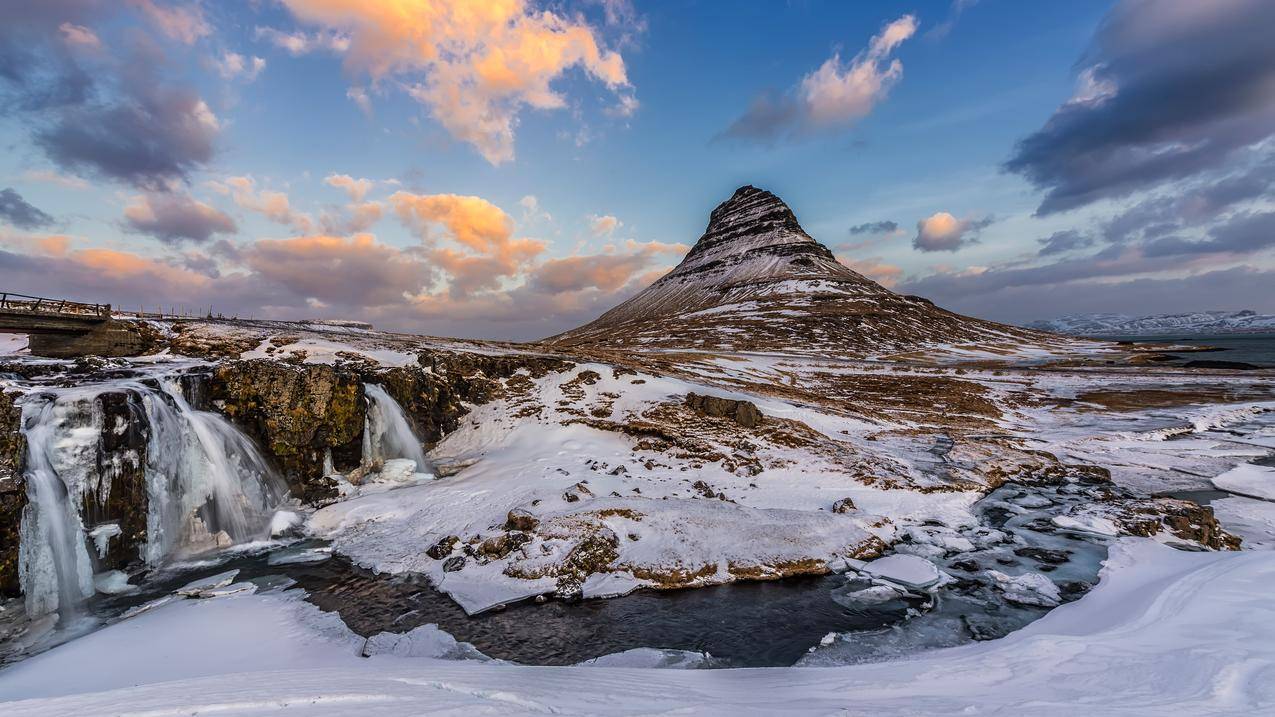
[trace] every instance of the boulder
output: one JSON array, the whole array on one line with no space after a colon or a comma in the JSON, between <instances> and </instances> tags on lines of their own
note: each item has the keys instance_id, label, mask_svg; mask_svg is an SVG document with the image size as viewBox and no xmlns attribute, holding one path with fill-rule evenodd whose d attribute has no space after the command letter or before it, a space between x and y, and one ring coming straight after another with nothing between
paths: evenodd
<instances>
[{"instance_id":1,"label":"boulder","mask_svg":"<svg viewBox=\"0 0 1275 717\"><path fill-rule=\"evenodd\" d=\"M727 399L718 397L689 393L686 397L686 405L701 415L712 417L726 418L745 428L755 428L762 424L763 418L762 414L755 404L748 401Z\"/></svg>"}]
</instances>

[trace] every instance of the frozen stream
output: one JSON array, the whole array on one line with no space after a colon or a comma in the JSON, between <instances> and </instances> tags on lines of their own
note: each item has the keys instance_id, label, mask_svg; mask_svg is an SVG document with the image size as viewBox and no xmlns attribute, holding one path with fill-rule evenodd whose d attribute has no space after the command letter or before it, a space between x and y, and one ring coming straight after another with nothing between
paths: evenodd
<instances>
[{"instance_id":1,"label":"frozen stream","mask_svg":"<svg viewBox=\"0 0 1275 717\"><path fill-rule=\"evenodd\" d=\"M88 607L102 621L111 622L127 610L166 595L193 581L237 569L236 580L305 591L310 602L336 614L356 633L403 632L431 623L492 657L528 664L565 665L642 646L708 653L711 667L770 666L874 661L921 650L1002 636L1043 616L1049 607L1008 601L985 572L989 567L1014 575L1026 572L1049 575L1064 601L1077 598L1093 584L1106 550L1105 541L1036 530L1052 512L1083 498L1083 488L1070 484L1062 486L1006 486L990 494L980 505L980 523L965 533L988 546L977 551L932 557L953 579L932 593L918 593L880 602L856 599L856 592L871 584L855 573L670 591L641 591L619 598L573 602L523 603L472 618L421 577L376 575L330 554L322 543L308 541L177 565L153 574L140 592L118 596L97 596ZM1009 517L998 507L1008 501L1048 506ZM997 531L1003 531L1007 540L997 540Z\"/></svg>"}]
</instances>

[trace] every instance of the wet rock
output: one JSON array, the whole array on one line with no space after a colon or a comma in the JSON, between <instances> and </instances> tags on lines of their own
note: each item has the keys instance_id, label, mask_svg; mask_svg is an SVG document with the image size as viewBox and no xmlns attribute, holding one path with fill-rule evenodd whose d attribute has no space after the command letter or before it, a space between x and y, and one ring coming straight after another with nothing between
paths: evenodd
<instances>
[{"instance_id":1,"label":"wet rock","mask_svg":"<svg viewBox=\"0 0 1275 717\"><path fill-rule=\"evenodd\" d=\"M1008 634L1012 628L1003 621L998 621L991 616L968 613L961 616L962 622L970 634L971 638L976 641L987 641L1001 638Z\"/></svg>"},{"instance_id":2,"label":"wet rock","mask_svg":"<svg viewBox=\"0 0 1275 717\"><path fill-rule=\"evenodd\" d=\"M583 498L590 498L594 496L591 490L581 482L576 484L563 494L563 499L569 503L574 503L579 501Z\"/></svg>"},{"instance_id":3,"label":"wet rock","mask_svg":"<svg viewBox=\"0 0 1275 717\"><path fill-rule=\"evenodd\" d=\"M1014 550L1015 554L1021 557L1027 557L1042 563L1053 565L1059 565L1067 562L1070 555L1069 551L1061 550L1055 550L1030 546L1028 547L1021 547Z\"/></svg>"},{"instance_id":4,"label":"wet rock","mask_svg":"<svg viewBox=\"0 0 1275 717\"><path fill-rule=\"evenodd\" d=\"M27 503L27 493L23 472L25 463L26 445L25 437L21 431L21 411L14 403L19 393L0 393L0 596L17 596L20 590L18 572L19 534L22 511Z\"/></svg>"},{"instance_id":5,"label":"wet rock","mask_svg":"<svg viewBox=\"0 0 1275 717\"><path fill-rule=\"evenodd\" d=\"M98 552L99 569L112 570L124 569L139 559L140 551L147 541L148 495L145 471L150 435L150 430L141 396L133 391L104 392L95 399L102 413L102 428L96 448L98 480L86 486L80 511L85 527L91 530L94 526L115 523L119 534L103 543L104 552Z\"/></svg>"},{"instance_id":6,"label":"wet rock","mask_svg":"<svg viewBox=\"0 0 1275 717\"><path fill-rule=\"evenodd\" d=\"M981 570L981 566L976 561L969 559L953 561L950 565L951 568L968 572L977 572Z\"/></svg>"},{"instance_id":7,"label":"wet rock","mask_svg":"<svg viewBox=\"0 0 1275 717\"><path fill-rule=\"evenodd\" d=\"M426 550L426 555L435 560L442 560L448 557L453 551L455 547L461 540L456 536L447 536L438 541L437 543Z\"/></svg>"},{"instance_id":8,"label":"wet rock","mask_svg":"<svg viewBox=\"0 0 1275 717\"><path fill-rule=\"evenodd\" d=\"M536 530L540 523L539 519L531 513L523 509L516 508L508 512L505 526L505 530L531 532Z\"/></svg>"},{"instance_id":9,"label":"wet rock","mask_svg":"<svg viewBox=\"0 0 1275 717\"><path fill-rule=\"evenodd\" d=\"M337 497L336 482L324 472L324 457L330 449L337 470L350 470L358 466L361 458L361 442L366 410L361 377L351 370L322 364L294 365L269 360L255 359L244 361L231 361L216 367L208 383L209 397L229 419L258 441L279 468L294 495L309 504L323 504Z\"/></svg>"},{"instance_id":10,"label":"wet rock","mask_svg":"<svg viewBox=\"0 0 1275 717\"><path fill-rule=\"evenodd\" d=\"M443 566L443 572L455 572L460 570L466 565L466 558L463 556L453 556L444 561Z\"/></svg>"},{"instance_id":11,"label":"wet rock","mask_svg":"<svg viewBox=\"0 0 1275 717\"><path fill-rule=\"evenodd\" d=\"M851 498L847 497L835 502L832 507L832 513L845 514L854 512L858 509Z\"/></svg>"},{"instance_id":12,"label":"wet rock","mask_svg":"<svg viewBox=\"0 0 1275 717\"><path fill-rule=\"evenodd\" d=\"M559 568L556 594L560 597L579 596L585 581L589 575L605 571L618 557L619 540L615 533L608 528L602 527L587 534L570 552Z\"/></svg>"},{"instance_id":13,"label":"wet rock","mask_svg":"<svg viewBox=\"0 0 1275 717\"><path fill-rule=\"evenodd\" d=\"M477 549L480 554L491 559L502 559L532 540L529 534L521 532L510 532L500 534L484 540Z\"/></svg>"},{"instance_id":14,"label":"wet rock","mask_svg":"<svg viewBox=\"0 0 1275 717\"><path fill-rule=\"evenodd\" d=\"M706 416L727 418L745 428L755 428L761 425L764 417L756 405L748 401L734 400L711 396L689 393L686 397L686 405L698 413Z\"/></svg>"}]
</instances>

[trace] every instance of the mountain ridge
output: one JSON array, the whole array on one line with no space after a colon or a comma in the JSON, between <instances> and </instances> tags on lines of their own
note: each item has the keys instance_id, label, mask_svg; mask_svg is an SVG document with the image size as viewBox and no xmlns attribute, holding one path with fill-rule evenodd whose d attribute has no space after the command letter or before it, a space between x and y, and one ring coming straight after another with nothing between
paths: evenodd
<instances>
[{"instance_id":1,"label":"mountain ridge","mask_svg":"<svg viewBox=\"0 0 1275 717\"><path fill-rule=\"evenodd\" d=\"M1237 311L1218 310L1132 316L1118 313L1097 313L1069 315L1051 319L1032 322L1026 327L1070 335L1145 335L1149 336L1178 333L1246 333L1275 331L1275 315L1261 313L1246 309Z\"/></svg>"},{"instance_id":2,"label":"mountain ridge","mask_svg":"<svg viewBox=\"0 0 1275 717\"><path fill-rule=\"evenodd\" d=\"M587 324L544 340L558 346L639 349L783 350L829 354L866 355L907 351L922 347L977 342L995 344L1057 341L1038 331L962 316L945 310L920 297L896 294L839 262L831 251L806 232L788 205L771 192L746 184L711 211L706 229L679 265L640 293Z\"/></svg>"}]
</instances>

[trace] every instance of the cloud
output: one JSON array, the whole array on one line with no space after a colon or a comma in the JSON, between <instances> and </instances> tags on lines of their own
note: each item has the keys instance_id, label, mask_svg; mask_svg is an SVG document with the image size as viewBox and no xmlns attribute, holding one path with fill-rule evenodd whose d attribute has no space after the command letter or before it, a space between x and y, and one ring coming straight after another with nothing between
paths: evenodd
<instances>
[{"instance_id":1,"label":"cloud","mask_svg":"<svg viewBox=\"0 0 1275 717\"><path fill-rule=\"evenodd\" d=\"M930 29L925 36L928 39L936 40L944 38L952 31L963 12L977 4L978 0L953 0L949 8L947 18L942 22Z\"/></svg>"},{"instance_id":2,"label":"cloud","mask_svg":"<svg viewBox=\"0 0 1275 717\"><path fill-rule=\"evenodd\" d=\"M1275 212L1241 213L1210 229L1207 239L1189 240L1176 237L1166 237L1146 243L1142 248L1146 256L1151 257L1225 253L1230 254L1249 254L1275 246Z\"/></svg>"},{"instance_id":3,"label":"cloud","mask_svg":"<svg viewBox=\"0 0 1275 717\"><path fill-rule=\"evenodd\" d=\"M615 232L623 223L612 215L589 215L588 219L591 234L595 237L602 237L609 236Z\"/></svg>"},{"instance_id":4,"label":"cloud","mask_svg":"<svg viewBox=\"0 0 1275 717\"><path fill-rule=\"evenodd\" d=\"M430 257L449 273L453 292L463 294L498 286L502 278L516 276L537 256L545 250L547 244L537 239L513 237L513 221L503 210L481 197L450 194L420 195L399 191L389 197L389 202L404 225L414 230L422 240L431 245ZM435 227L443 227L444 236L465 247L463 251L436 245Z\"/></svg>"},{"instance_id":5,"label":"cloud","mask_svg":"<svg viewBox=\"0 0 1275 717\"><path fill-rule=\"evenodd\" d=\"M255 179L248 176L230 176L221 181L208 182L208 186L221 194L228 194L238 206L244 209L257 212L274 222L294 227L305 234L314 230L314 221L309 215L294 211L287 193L271 190L257 190Z\"/></svg>"},{"instance_id":6,"label":"cloud","mask_svg":"<svg viewBox=\"0 0 1275 717\"><path fill-rule=\"evenodd\" d=\"M800 138L815 133L849 127L870 113L902 76L903 66L899 60L889 58L892 52L917 31L917 21L913 15L905 15L885 26L880 33L872 37L867 48L855 55L847 65L837 52L783 95L764 94L757 97L747 112L731 124L719 137L767 142Z\"/></svg>"},{"instance_id":7,"label":"cloud","mask_svg":"<svg viewBox=\"0 0 1275 717\"><path fill-rule=\"evenodd\" d=\"M852 226L848 231L852 235L872 234L870 235L891 234L898 232L900 228L897 222L886 220L869 222Z\"/></svg>"},{"instance_id":8,"label":"cloud","mask_svg":"<svg viewBox=\"0 0 1275 717\"><path fill-rule=\"evenodd\" d=\"M523 107L544 110L566 107L566 99L550 85L576 67L621 97L631 92L622 57L601 45L596 30L582 19L531 8L522 0L476 4L454 0L402 0L392 3L367 3L356 0L283 0L298 20L351 36L344 64L349 75L365 75L375 83L395 78L402 82L410 96L427 107L432 115L454 138L474 146L492 165L514 159L514 130Z\"/></svg>"},{"instance_id":9,"label":"cloud","mask_svg":"<svg viewBox=\"0 0 1275 717\"><path fill-rule=\"evenodd\" d=\"M928 281L912 282L895 287L897 291L924 296L949 309L963 313L1016 323L1022 323L1070 314L1118 311L1139 315L1219 309L1252 309L1262 312L1275 312L1275 296L1267 288L1275 283L1275 271L1251 267L1235 267L1181 276L1133 278L1119 282L1103 278L1062 282L1014 283L987 290L975 290L965 284L978 284L977 276L965 281L957 280L940 287Z\"/></svg>"},{"instance_id":10,"label":"cloud","mask_svg":"<svg viewBox=\"0 0 1275 717\"><path fill-rule=\"evenodd\" d=\"M534 195L525 195L519 200L519 204L523 209L523 217L525 221L552 221L553 217L549 212L543 210L540 205L538 198Z\"/></svg>"},{"instance_id":11,"label":"cloud","mask_svg":"<svg viewBox=\"0 0 1275 717\"><path fill-rule=\"evenodd\" d=\"M264 27L255 27L254 37L260 40L264 40L294 56L300 56L319 51L331 52L337 54L344 54L350 48L350 39L348 35L332 32L307 33L303 32L285 32L274 28Z\"/></svg>"},{"instance_id":12,"label":"cloud","mask_svg":"<svg viewBox=\"0 0 1275 717\"><path fill-rule=\"evenodd\" d=\"M240 78L247 82L253 82L266 67L266 61L258 56L246 57L237 53L227 52L216 62L216 69L223 79L230 80Z\"/></svg>"},{"instance_id":13,"label":"cloud","mask_svg":"<svg viewBox=\"0 0 1275 717\"><path fill-rule=\"evenodd\" d=\"M529 285L536 289L553 293L582 291L588 289L595 289L605 292L614 292L622 289L657 261L661 254L683 254L689 249L685 245L654 242L644 243L630 241L626 243L625 251L612 251L589 255L579 255L562 258L549 259L539 264L531 274Z\"/></svg>"},{"instance_id":14,"label":"cloud","mask_svg":"<svg viewBox=\"0 0 1275 717\"><path fill-rule=\"evenodd\" d=\"M1021 140L1004 166L1045 192L1037 215L1059 212L1227 167L1238 151L1275 135L1275 47L1267 30L1275 24L1275 4L1264 0L1224 0L1220 2L1155 2L1151 0L1123 0L1104 19L1084 56L1076 95L1057 109L1041 129Z\"/></svg>"},{"instance_id":15,"label":"cloud","mask_svg":"<svg viewBox=\"0 0 1275 717\"><path fill-rule=\"evenodd\" d=\"M28 170L22 174L23 180L34 182L50 183L59 185L66 188L75 189L85 189L89 187L89 183L78 177L62 174L49 170Z\"/></svg>"},{"instance_id":16,"label":"cloud","mask_svg":"<svg viewBox=\"0 0 1275 717\"><path fill-rule=\"evenodd\" d=\"M51 216L24 200L18 192L11 188L0 190L0 221L21 229L35 229L51 225L54 221Z\"/></svg>"},{"instance_id":17,"label":"cloud","mask_svg":"<svg viewBox=\"0 0 1275 717\"><path fill-rule=\"evenodd\" d=\"M211 34L212 29L203 16L202 9L198 3L164 5L151 0L129 0L129 4L136 8L145 18L170 39L188 45L194 44L201 38Z\"/></svg>"},{"instance_id":18,"label":"cloud","mask_svg":"<svg viewBox=\"0 0 1275 717\"><path fill-rule=\"evenodd\" d=\"M1038 256L1046 256L1070 251L1091 246L1094 242L1093 238L1074 230L1057 231L1048 237L1037 240L1041 247L1038 252Z\"/></svg>"},{"instance_id":19,"label":"cloud","mask_svg":"<svg viewBox=\"0 0 1275 717\"><path fill-rule=\"evenodd\" d=\"M948 251L955 251L975 241L979 232L994 221L991 217L976 219L969 218L959 219L947 212L938 212L917 222L917 234L913 241L913 246L923 252Z\"/></svg>"},{"instance_id":20,"label":"cloud","mask_svg":"<svg viewBox=\"0 0 1275 717\"><path fill-rule=\"evenodd\" d=\"M432 284L431 267L415 254L380 243L371 235L359 234L351 237L317 235L278 240L260 239L241 251L244 264L264 279L284 287L295 296L348 307L363 307L405 304L410 296L420 293Z\"/></svg>"},{"instance_id":21,"label":"cloud","mask_svg":"<svg viewBox=\"0 0 1275 717\"><path fill-rule=\"evenodd\" d=\"M143 64L153 60L138 56L123 80L120 94L104 102L66 107L48 124L35 131L35 141L56 165L73 172L88 172L151 190L163 189L210 161L221 126L219 119L197 94L185 88L166 86L153 75L153 67Z\"/></svg>"},{"instance_id":22,"label":"cloud","mask_svg":"<svg viewBox=\"0 0 1275 717\"><path fill-rule=\"evenodd\" d=\"M1174 232L1209 223L1233 208L1263 197L1275 186L1275 157L1265 155L1254 165L1218 177L1214 172L1205 180L1178 183L1165 193L1143 198L1131 205L1126 206L1105 221L1102 229L1104 238L1110 242L1122 242L1159 237Z\"/></svg>"},{"instance_id":23,"label":"cloud","mask_svg":"<svg viewBox=\"0 0 1275 717\"><path fill-rule=\"evenodd\" d=\"M861 259L838 258L840 262L847 267L867 277L888 288L896 286L903 276L903 269L896 265L885 262L878 256Z\"/></svg>"},{"instance_id":24,"label":"cloud","mask_svg":"<svg viewBox=\"0 0 1275 717\"><path fill-rule=\"evenodd\" d=\"M364 178L356 179L346 174L330 174L324 180L325 184L341 189L347 193L353 202L362 202L374 185L372 180Z\"/></svg>"},{"instance_id":25,"label":"cloud","mask_svg":"<svg viewBox=\"0 0 1275 717\"><path fill-rule=\"evenodd\" d=\"M4 114L20 117L20 126L31 135L32 142L64 171L116 180L153 190L168 187L210 161L221 125L217 117L195 91L169 82L163 74L169 63L155 43L144 33L126 33L121 54L93 51L93 28L112 23L123 5L82 0L48 0L34 4L4 0L0 15L0 105ZM135 6L145 11L163 6L143 3Z\"/></svg>"},{"instance_id":26,"label":"cloud","mask_svg":"<svg viewBox=\"0 0 1275 717\"><path fill-rule=\"evenodd\" d=\"M238 228L233 219L221 211L186 194L150 193L134 197L132 202L124 210L125 225L129 230L151 235L165 242L179 242L183 240L205 242L215 234L227 234L236 232Z\"/></svg>"},{"instance_id":27,"label":"cloud","mask_svg":"<svg viewBox=\"0 0 1275 717\"><path fill-rule=\"evenodd\" d=\"M70 46L95 51L100 50L102 46L101 40L93 30L85 26L69 22L63 22L58 28L64 42Z\"/></svg>"}]
</instances>

